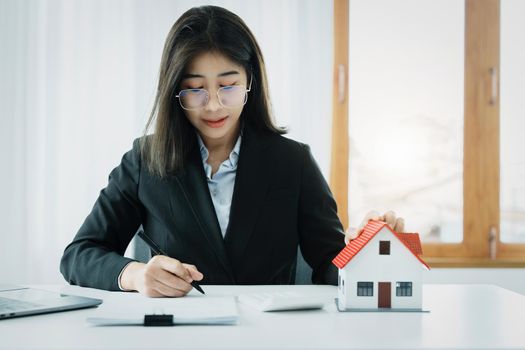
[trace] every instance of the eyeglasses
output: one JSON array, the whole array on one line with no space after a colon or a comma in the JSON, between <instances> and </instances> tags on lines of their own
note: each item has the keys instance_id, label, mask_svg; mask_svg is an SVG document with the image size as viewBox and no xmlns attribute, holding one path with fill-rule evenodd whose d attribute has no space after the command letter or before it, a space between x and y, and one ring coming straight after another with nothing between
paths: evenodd
<instances>
[{"instance_id":1,"label":"eyeglasses","mask_svg":"<svg viewBox=\"0 0 525 350\"><path fill-rule=\"evenodd\" d=\"M235 85L220 87L217 91L218 100L220 105L225 108L234 108L243 106L247 102L248 94L247 94L251 89L252 77L248 88L242 85ZM195 110L203 108L208 104L210 97L210 93L205 89L183 89L175 97L179 99L179 102L182 108L186 110Z\"/></svg>"}]
</instances>

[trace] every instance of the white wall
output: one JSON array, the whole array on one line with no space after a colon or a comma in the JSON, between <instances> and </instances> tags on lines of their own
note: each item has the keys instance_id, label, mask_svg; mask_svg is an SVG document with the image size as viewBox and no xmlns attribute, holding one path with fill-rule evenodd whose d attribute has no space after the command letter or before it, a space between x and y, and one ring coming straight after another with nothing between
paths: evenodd
<instances>
[{"instance_id":1,"label":"white wall","mask_svg":"<svg viewBox=\"0 0 525 350\"><path fill-rule=\"evenodd\" d=\"M525 268L435 268L423 274L423 284L494 284L502 287L525 295Z\"/></svg>"}]
</instances>

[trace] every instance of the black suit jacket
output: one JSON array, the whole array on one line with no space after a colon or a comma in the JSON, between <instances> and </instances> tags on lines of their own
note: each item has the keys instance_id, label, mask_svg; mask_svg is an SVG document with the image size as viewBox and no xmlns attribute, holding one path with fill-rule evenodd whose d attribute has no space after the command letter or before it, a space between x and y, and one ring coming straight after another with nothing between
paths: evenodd
<instances>
[{"instance_id":1,"label":"black suit jacket","mask_svg":"<svg viewBox=\"0 0 525 350\"><path fill-rule=\"evenodd\" d=\"M297 249L298 244L306 261L313 269L312 282L336 284L337 272L331 261L344 246L343 229L337 215L336 204L326 183L307 146L273 133L259 131L247 124L244 129L232 201L229 224L225 237L222 236L209 191L197 143L189 155L183 171L164 179L152 176L141 161L138 139L134 141L133 149L123 156L121 164L111 172L107 187L102 190L92 210L71 243L65 248L60 267L62 274L69 283L109 290L119 290L117 279L122 269L131 259L123 257L126 247L140 226L170 256L184 262L194 264L204 275L203 284L294 284Z\"/></svg>"}]
</instances>

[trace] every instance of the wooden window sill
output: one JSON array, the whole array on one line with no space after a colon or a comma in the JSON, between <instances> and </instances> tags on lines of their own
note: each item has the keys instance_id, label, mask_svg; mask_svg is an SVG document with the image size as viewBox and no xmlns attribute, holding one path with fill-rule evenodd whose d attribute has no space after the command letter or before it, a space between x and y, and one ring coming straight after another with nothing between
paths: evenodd
<instances>
[{"instance_id":1,"label":"wooden window sill","mask_svg":"<svg viewBox=\"0 0 525 350\"><path fill-rule=\"evenodd\" d=\"M423 257L424 261L432 268L525 268L525 257L521 258L502 258L498 259L478 258L451 258Z\"/></svg>"}]
</instances>

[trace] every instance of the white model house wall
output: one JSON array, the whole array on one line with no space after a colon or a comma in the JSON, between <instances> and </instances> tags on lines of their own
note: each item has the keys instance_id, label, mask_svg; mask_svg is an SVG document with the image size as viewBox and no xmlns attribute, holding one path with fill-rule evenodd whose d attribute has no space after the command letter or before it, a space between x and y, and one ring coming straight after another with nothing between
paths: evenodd
<instances>
[{"instance_id":1,"label":"white model house wall","mask_svg":"<svg viewBox=\"0 0 525 350\"><path fill-rule=\"evenodd\" d=\"M365 309L378 308L378 282L391 282L391 308L413 308L420 309L422 304L422 272L426 270L424 266L387 228L383 228L362 249L340 272L339 290L340 308L352 308ZM412 296L396 297L396 282L412 282ZM373 296L357 296L357 282L373 282ZM379 255L379 241L390 241L390 255ZM345 285L344 292L342 288L343 280Z\"/></svg>"}]
</instances>

